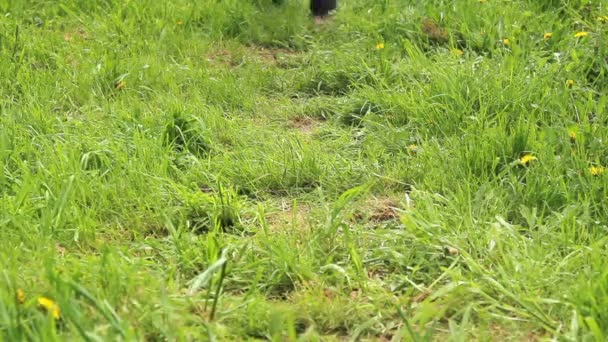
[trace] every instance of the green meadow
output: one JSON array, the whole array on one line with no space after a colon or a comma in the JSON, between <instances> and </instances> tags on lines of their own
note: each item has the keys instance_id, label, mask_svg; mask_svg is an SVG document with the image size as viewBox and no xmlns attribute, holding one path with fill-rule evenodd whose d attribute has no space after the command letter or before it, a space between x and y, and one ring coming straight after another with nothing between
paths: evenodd
<instances>
[{"instance_id":1,"label":"green meadow","mask_svg":"<svg viewBox=\"0 0 608 342\"><path fill-rule=\"evenodd\" d=\"M235 0L0 0L0 340L9 341L518 341L606 341L608 333L608 7L602 0L341 0L336 15L317 25L308 14L308 0Z\"/></svg>"}]
</instances>

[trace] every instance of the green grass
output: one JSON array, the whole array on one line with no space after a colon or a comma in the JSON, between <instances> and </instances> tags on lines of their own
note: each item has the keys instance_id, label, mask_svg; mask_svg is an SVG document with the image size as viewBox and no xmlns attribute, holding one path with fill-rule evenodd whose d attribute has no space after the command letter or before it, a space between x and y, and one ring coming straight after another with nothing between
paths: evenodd
<instances>
[{"instance_id":1,"label":"green grass","mask_svg":"<svg viewBox=\"0 0 608 342\"><path fill-rule=\"evenodd\" d=\"M343 0L335 17L317 27L308 16L306 1L289 0L278 6L270 0L186 1L112 0L0 1L0 340L261 340L526 341L531 340L604 341L608 336L608 169L608 58L608 7L600 0L539 1ZM56 301L61 319L37 307L41 295ZM15 295L20 289L26 298L22 304Z\"/></svg>"}]
</instances>

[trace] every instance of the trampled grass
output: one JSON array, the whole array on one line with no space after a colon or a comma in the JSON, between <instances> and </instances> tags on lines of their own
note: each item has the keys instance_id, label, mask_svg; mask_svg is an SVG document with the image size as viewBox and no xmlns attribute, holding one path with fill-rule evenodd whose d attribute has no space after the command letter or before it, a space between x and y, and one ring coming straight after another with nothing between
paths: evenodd
<instances>
[{"instance_id":1,"label":"trampled grass","mask_svg":"<svg viewBox=\"0 0 608 342\"><path fill-rule=\"evenodd\" d=\"M0 1L0 335L2 340L425 340L452 341L605 340L608 336L608 127L608 7L601 1L465 0L459 1L343 0L334 18L314 26L304 1L240 0L171 1L119 0Z\"/></svg>"}]
</instances>

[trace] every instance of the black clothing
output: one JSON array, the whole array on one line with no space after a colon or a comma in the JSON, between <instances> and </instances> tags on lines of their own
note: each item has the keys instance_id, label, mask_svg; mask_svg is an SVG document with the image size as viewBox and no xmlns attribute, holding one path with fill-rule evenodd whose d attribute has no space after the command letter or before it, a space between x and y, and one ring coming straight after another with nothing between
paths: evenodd
<instances>
[{"instance_id":1,"label":"black clothing","mask_svg":"<svg viewBox=\"0 0 608 342\"><path fill-rule=\"evenodd\" d=\"M313 15L316 16L326 16L328 15L330 11L335 10L337 6L337 0L311 0L311 10Z\"/></svg>"}]
</instances>

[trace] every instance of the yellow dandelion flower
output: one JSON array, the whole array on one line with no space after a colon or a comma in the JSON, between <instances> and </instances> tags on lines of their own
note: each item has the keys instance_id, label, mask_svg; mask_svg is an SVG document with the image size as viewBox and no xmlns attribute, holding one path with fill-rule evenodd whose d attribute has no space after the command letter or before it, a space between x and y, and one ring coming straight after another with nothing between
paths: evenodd
<instances>
[{"instance_id":1,"label":"yellow dandelion flower","mask_svg":"<svg viewBox=\"0 0 608 342\"><path fill-rule=\"evenodd\" d=\"M379 43L374 47L378 50L383 49L385 48L385 44L382 42Z\"/></svg>"},{"instance_id":2,"label":"yellow dandelion flower","mask_svg":"<svg viewBox=\"0 0 608 342\"><path fill-rule=\"evenodd\" d=\"M52 300L46 297L39 297L38 299L38 303L39 307L47 312L51 313L52 315L55 319L59 319L60 317L60 310L58 305Z\"/></svg>"},{"instance_id":3,"label":"yellow dandelion flower","mask_svg":"<svg viewBox=\"0 0 608 342\"><path fill-rule=\"evenodd\" d=\"M577 137L577 133L574 131L570 131L569 134L570 141L573 143L575 142Z\"/></svg>"},{"instance_id":4,"label":"yellow dandelion flower","mask_svg":"<svg viewBox=\"0 0 608 342\"><path fill-rule=\"evenodd\" d=\"M589 172L594 176L598 176L605 173L605 168L601 166L593 166L589 167Z\"/></svg>"},{"instance_id":5,"label":"yellow dandelion flower","mask_svg":"<svg viewBox=\"0 0 608 342\"><path fill-rule=\"evenodd\" d=\"M25 295L22 289L17 289L16 293L16 297L17 301L19 304L23 304L25 301Z\"/></svg>"},{"instance_id":6,"label":"yellow dandelion flower","mask_svg":"<svg viewBox=\"0 0 608 342\"><path fill-rule=\"evenodd\" d=\"M549 32L547 34L546 32L543 36L543 37L545 40L549 39L553 37L553 33Z\"/></svg>"},{"instance_id":7,"label":"yellow dandelion flower","mask_svg":"<svg viewBox=\"0 0 608 342\"><path fill-rule=\"evenodd\" d=\"M566 80L566 84L568 88L572 88L575 83L575 81L571 79L567 79L569 80Z\"/></svg>"},{"instance_id":8,"label":"yellow dandelion flower","mask_svg":"<svg viewBox=\"0 0 608 342\"><path fill-rule=\"evenodd\" d=\"M585 37L589 35L589 32L581 31L582 32L577 32L574 36L577 38Z\"/></svg>"},{"instance_id":9,"label":"yellow dandelion flower","mask_svg":"<svg viewBox=\"0 0 608 342\"><path fill-rule=\"evenodd\" d=\"M177 20L176 23L178 25L182 25L185 23L181 20Z\"/></svg>"},{"instance_id":10,"label":"yellow dandelion flower","mask_svg":"<svg viewBox=\"0 0 608 342\"><path fill-rule=\"evenodd\" d=\"M419 146L415 145L416 144L412 144L408 146L407 149L410 154L415 154L419 152Z\"/></svg>"},{"instance_id":11,"label":"yellow dandelion flower","mask_svg":"<svg viewBox=\"0 0 608 342\"><path fill-rule=\"evenodd\" d=\"M508 46L509 46L511 42L510 42L509 38L505 38L502 40L503 44L503 45Z\"/></svg>"},{"instance_id":12,"label":"yellow dandelion flower","mask_svg":"<svg viewBox=\"0 0 608 342\"><path fill-rule=\"evenodd\" d=\"M525 165L529 164L532 160L533 161L538 159L534 156L530 154L525 154L527 155L523 155L519 160L520 164Z\"/></svg>"}]
</instances>

